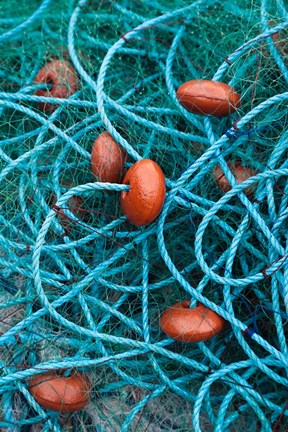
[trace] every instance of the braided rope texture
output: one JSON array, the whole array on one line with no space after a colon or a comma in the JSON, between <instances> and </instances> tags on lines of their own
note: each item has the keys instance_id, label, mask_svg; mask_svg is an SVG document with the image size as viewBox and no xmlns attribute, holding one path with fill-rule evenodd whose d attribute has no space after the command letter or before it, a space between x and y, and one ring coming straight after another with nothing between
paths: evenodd
<instances>
[{"instance_id":1,"label":"braided rope texture","mask_svg":"<svg viewBox=\"0 0 288 432\"><path fill-rule=\"evenodd\" d=\"M276 432L288 429L288 349L287 345L288 291L287 229L288 203L288 10L286 0L177 0L90 0L23 0L19 2L0 2L0 21L0 355L1 431L157 431L250 431ZM126 185L99 182L93 177L90 160L93 142L104 131L108 131L127 153L126 168L143 158L155 160L165 174L167 191L165 203L159 216L152 224L142 227L133 226L121 211L120 192L129 189ZM68 416L43 409L30 394L28 383L31 377L47 370L80 370L88 375L93 385L91 402L82 410ZM224 332L207 341L193 344L176 342L165 335L159 325L161 314L174 303L188 298L193 308L200 302L224 318L227 322ZM232 114L223 118L193 114L179 104L175 92L181 84L194 78L226 82L241 95L241 106ZM77 92L66 98L39 96L38 90L48 89L49 83L36 83L35 78L44 65L55 60L68 61L74 69L80 83ZM254 174L242 183L236 182L231 163L240 163ZM215 182L213 171L217 165L231 186L223 192ZM49 101L50 112L40 108Z\"/></svg>"}]
</instances>

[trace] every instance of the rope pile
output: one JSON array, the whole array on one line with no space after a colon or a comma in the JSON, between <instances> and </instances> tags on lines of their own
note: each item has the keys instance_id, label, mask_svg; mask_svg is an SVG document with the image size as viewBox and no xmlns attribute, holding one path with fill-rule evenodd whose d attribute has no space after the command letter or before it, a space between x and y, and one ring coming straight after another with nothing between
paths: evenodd
<instances>
[{"instance_id":1,"label":"rope pile","mask_svg":"<svg viewBox=\"0 0 288 432\"><path fill-rule=\"evenodd\" d=\"M0 281L1 431L172 431L284 431L288 424L287 379L288 257L287 253L288 153L288 10L284 0L245 0L149 1L23 0L19 2L2 2L0 12ZM146 226L133 225L123 212L119 196L130 187L121 183L96 181L91 168L92 143L104 132L108 132L125 152L125 171L142 159L151 159L161 167L166 180L166 198L159 216ZM172 339L163 332L160 323L161 315L175 303L185 300L194 308L200 303L225 320L225 329L207 341L187 343ZM89 403L69 415L37 402L31 389L31 379L48 372L68 378L77 374L90 378ZM241 97L241 104L234 112L224 117L196 114L187 110L178 100L176 91L184 82L201 79L229 84ZM73 91L65 95L53 92L53 82L39 80L39 72L51 62L60 62L73 70ZM251 174L238 182L234 168L240 165ZM215 178L215 168L228 183L225 190Z\"/></svg>"}]
</instances>

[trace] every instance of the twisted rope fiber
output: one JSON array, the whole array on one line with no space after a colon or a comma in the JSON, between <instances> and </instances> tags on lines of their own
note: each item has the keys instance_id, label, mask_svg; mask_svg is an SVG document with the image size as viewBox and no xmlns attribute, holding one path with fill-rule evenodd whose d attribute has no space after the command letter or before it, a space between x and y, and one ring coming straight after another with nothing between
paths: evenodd
<instances>
[{"instance_id":1,"label":"twisted rope fiber","mask_svg":"<svg viewBox=\"0 0 288 432\"><path fill-rule=\"evenodd\" d=\"M288 151L288 9L283 0L249 0L145 1L23 1L23 8L9 1L0 12L0 116L0 228L0 329L1 395L0 430L63 431L69 430L134 431L279 431L288 428L287 386L288 251L287 247ZM129 223L123 214L119 202L120 192L130 190L127 185L96 182L91 171L90 158L93 142L104 129L128 152L126 168L145 157L154 160L164 170L167 190L164 206L157 220L150 225L138 228ZM27 383L31 377L44 372L66 369L66 375L75 369L85 372L93 383L91 404L70 416L43 409L30 394ZM188 298L193 308L200 302L227 320L225 331L208 341L195 344L178 343L165 336L159 326L159 317L171 304ZM228 83L241 95L241 107L226 119L195 115L182 107L177 100L176 89L190 79L206 79ZM48 86L35 84L35 77L44 64L56 59L70 61L79 77L80 88L68 99L38 96L35 91ZM256 174L238 185L228 163L240 160L243 166L253 168ZM230 191L223 193L213 180L212 172L216 165L220 166L231 187ZM51 114L41 111L38 102L48 102L56 108ZM70 204L75 197L80 197L76 210ZM246 194L247 189L255 190L254 197Z\"/></svg>"}]
</instances>

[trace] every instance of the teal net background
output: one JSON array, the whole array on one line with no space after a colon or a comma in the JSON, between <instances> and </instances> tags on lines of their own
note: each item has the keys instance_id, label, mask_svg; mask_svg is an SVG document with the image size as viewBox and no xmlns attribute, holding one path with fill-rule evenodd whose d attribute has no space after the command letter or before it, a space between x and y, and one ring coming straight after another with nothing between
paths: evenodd
<instances>
[{"instance_id":1,"label":"teal net background","mask_svg":"<svg viewBox=\"0 0 288 432\"><path fill-rule=\"evenodd\" d=\"M1 431L154 431L284 431L288 429L287 380L288 367L287 344L288 273L287 260L288 36L288 8L283 0L185 1L114 1L23 0L0 2L0 351ZM93 141L106 129L128 153L127 168L141 158L150 158L159 164L166 176L167 196L160 217L148 227L136 228L123 215L119 200L122 185L110 185L110 191L93 177L89 163ZM81 411L68 415L45 410L36 403L28 389L29 378L45 370L83 370L91 380L93 388L91 403ZM192 307L201 302L227 320L225 331L208 341L195 344L183 344L167 338L159 326L160 315L174 303L189 298ZM221 119L189 113L177 101L176 90L183 83L194 78L228 82L241 96L241 107L232 115ZM67 99L49 99L58 108L52 113L41 112L38 103L48 101L34 94L41 86L33 81L44 64L56 59L70 61L80 79L79 90ZM259 173L239 186L235 180L227 163L237 161ZM230 192L223 193L213 180L212 171L219 164L233 187ZM242 192L248 187L256 189L252 197Z\"/></svg>"}]
</instances>

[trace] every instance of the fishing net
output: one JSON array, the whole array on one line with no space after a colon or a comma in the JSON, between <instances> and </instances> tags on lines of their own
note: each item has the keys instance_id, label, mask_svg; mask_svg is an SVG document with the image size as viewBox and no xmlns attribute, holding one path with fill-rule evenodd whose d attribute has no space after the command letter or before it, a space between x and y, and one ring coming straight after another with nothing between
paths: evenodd
<instances>
[{"instance_id":1,"label":"fishing net","mask_svg":"<svg viewBox=\"0 0 288 432\"><path fill-rule=\"evenodd\" d=\"M288 365L287 332L288 284L287 248L288 48L288 10L284 0L209 0L187 1L121 0L117 1L21 0L0 3L0 182L0 287L1 431L198 431L285 431L288 426L287 381ZM120 195L126 186L101 183L92 175L90 159L93 141L106 130L127 153L126 169L144 157L155 161L165 173L167 191L165 203L159 217L151 224L141 227L131 224L121 210ZM48 371L83 372L92 382L91 402L82 409L71 414L59 413L39 405L30 393L29 378ZM162 313L175 303L189 299L192 309L199 301L227 321L224 331L207 341L198 343L178 343L164 334L159 323ZM195 79L221 81L231 85L241 96L241 106L231 115L221 118L193 114L179 104L175 92L182 83ZM67 62L74 68L78 90L66 98L44 97L54 84L37 82L36 76L44 65L55 61ZM252 170L255 175L238 185L230 168L234 162ZM213 171L218 164L232 186L225 193L215 181Z\"/></svg>"}]
</instances>

